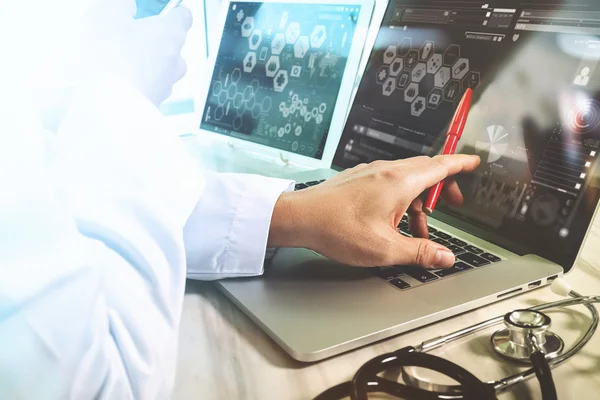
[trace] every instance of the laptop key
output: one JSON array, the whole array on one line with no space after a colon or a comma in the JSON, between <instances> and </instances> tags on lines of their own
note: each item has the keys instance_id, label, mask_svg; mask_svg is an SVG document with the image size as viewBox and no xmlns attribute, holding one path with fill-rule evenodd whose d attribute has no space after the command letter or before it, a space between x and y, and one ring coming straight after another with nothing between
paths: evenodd
<instances>
[{"instance_id":1,"label":"laptop key","mask_svg":"<svg viewBox=\"0 0 600 400\"><path fill-rule=\"evenodd\" d=\"M395 279L392 279L388 282L390 283L399 289L403 290L412 287L408 283L398 278L393 278Z\"/></svg>"},{"instance_id":2,"label":"laptop key","mask_svg":"<svg viewBox=\"0 0 600 400\"><path fill-rule=\"evenodd\" d=\"M456 255L466 252L464 249L454 244L446 247ZM449 243L452 243L452 241L449 241Z\"/></svg>"},{"instance_id":3,"label":"laptop key","mask_svg":"<svg viewBox=\"0 0 600 400\"><path fill-rule=\"evenodd\" d=\"M484 254L480 254L479 256L493 263L493 262L497 262L501 261L501 258L489 253L482 253Z\"/></svg>"},{"instance_id":4,"label":"laptop key","mask_svg":"<svg viewBox=\"0 0 600 400\"><path fill-rule=\"evenodd\" d=\"M405 215L403 215L401 219L401 221L406 222L408 222L408 217Z\"/></svg>"},{"instance_id":5,"label":"laptop key","mask_svg":"<svg viewBox=\"0 0 600 400\"><path fill-rule=\"evenodd\" d=\"M469 245L464 247L466 251L476 254L480 254L484 251L476 247Z\"/></svg>"},{"instance_id":6,"label":"laptop key","mask_svg":"<svg viewBox=\"0 0 600 400\"><path fill-rule=\"evenodd\" d=\"M400 230L402 232L408 234L410 234L410 229L409 231L408 225L403 226L401 223Z\"/></svg>"},{"instance_id":7,"label":"laptop key","mask_svg":"<svg viewBox=\"0 0 600 400\"><path fill-rule=\"evenodd\" d=\"M447 234L443 232L437 231L436 234L437 237L447 240L452 238L452 236Z\"/></svg>"},{"instance_id":8,"label":"laptop key","mask_svg":"<svg viewBox=\"0 0 600 400\"><path fill-rule=\"evenodd\" d=\"M490 262L474 254L470 253L463 253L456 256L461 260L464 261L469 264L475 267L479 267L490 264Z\"/></svg>"},{"instance_id":9,"label":"laptop key","mask_svg":"<svg viewBox=\"0 0 600 400\"><path fill-rule=\"evenodd\" d=\"M449 242L445 240L438 237L438 238L433 239L432 241L441 245L444 246L448 247L450 244Z\"/></svg>"},{"instance_id":10,"label":"laptop key","mask_svg":"<svg viewBox=\"0 0 600 400\"><path fill-rule=\"evenodd\" d=\"M458 261L451 268L443 269L437 271L434 273L440 277L444 277L452 275L456 273L465 271L466 270L472 269L474 268L470 266L463 262Z\"/></svg>"},{"instance_id":11,"label":"laptop key","mask_svg":"<svg viewBox=\"0 0 600 400\"><path fill-rule=\"evenodd\" d=\"M423 283L432 281L438 279L438 277L426 270L417 268L412 268L414 269L408 269L404 272L408 275L418 280Z\"/></svg>"},{"instance_id":12,"label":"laptop key","mask_svg":"<svg viewBox=\"0 0 600 400\"><path fill-rule=\"evenodd\" d=\"M309 186L303 183L300 183L295 185L295 190L300 190L304 189L308 187Z\"/></svg>"},{"instance_id":13,"label":"laptop key","mask_svg":"<svg viewBox=\"0 0 600 400\"><path fill-rule=\"evenodd\" d=\"M396 267L380 267L377 272L378 276L384 279L389 279L403 275L403 270L400 269L402 268Z\"/></svg>"},{"instance_id":14,"label":"laptop key","mask_svg":"<svg viewBox=\"0 0 600 400\"><path fill-rule=\"evenodd\" d=\"M447 240L452 244L461 247L463 247L467 245L467 243L461 240L456 238L454 238Z\"/></svg>"},{"instance_id":15,"label":"laptop key","mask_svg":"<svg viewBox=\"0 0 600 400\"><path fill-rule=\"evenodd\" d=\"M306 182L306 185L309 186L314 186L320 183L319 181L309 181L311 182Z\"/></svg>"},{"instance_id":16,"label":"laptop key","mask_svg":"<svg viewBox=\"0 0 600 400\"><path fill-rule=\"evenodd\" d=\"M430 226L428 226L428 231L431 235L431 233L435 233L438 232L437 229L434 228Z\"/></svg>"}]
</instances>

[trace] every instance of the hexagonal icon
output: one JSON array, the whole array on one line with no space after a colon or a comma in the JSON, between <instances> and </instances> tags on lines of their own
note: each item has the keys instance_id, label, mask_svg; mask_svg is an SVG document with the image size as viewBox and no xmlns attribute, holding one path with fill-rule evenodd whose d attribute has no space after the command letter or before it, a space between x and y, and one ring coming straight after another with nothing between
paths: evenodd
<instances>
[{"instance_id":1,"label":"hexagonal icon","mask_svg":"<svg viewBox=\"0 0 600 400\"><path fill-rule=\"evenodd\" d=\"M318 114L315 118L316 125L317 124L321 124L323 121L323 116L322 114Z\"/></svg>"},{"instance_id":2,"label":"hexagonal icon","mask_svg":"<svg viewBox=\"0 0 600 400\"><path fill-rule=\"evenodd\" d=\"M282 112L287 108L285 101L281 101L283 102L280 102L279 107L279 111Z\"/></svg>"},{"instance_id":3,"label":"hexagonal icon","mask_svg":"<svg viewBox=\"0 0 600 400\"><path fill-rule=\"evenodd\" d=\"M250 85L253 89L254 96L255 95L258 93L260 85L257 79L253 79L250 84Z\"/></svg>"},{"instance_id":4,"label":"hexagonal icon","mask_svg":"<svg viewBox=\"0 0 600 400\"><path fill-rule=\"evenodd\" d=\"M231 79L232 83L237 84L241 78L241 72L239 68L235 68L232 72L231 75Z\"/></svg>"},{"instance_id":5,"label":"hexagonal icon","mask_svg":"<svg viewBox=\"0 0 600 400\"><path fill-rule=\"evenodd\" d=\"M305 116L305 114L306 114L308 110L307 107L303 105L300 109L300 114L301 116Z\"/></svg>"},{"instance_id":6,"label":"hexagonal icon","mask_svg":"<svg viewBox=\"0 0 600 400\"><path fill-rule=\"evenodd\" d=\"M216 107L215 112L215 120L219 121L223 118L224 114L224 108L220 105Z\"/></svg>"},{"instance_id":7,"label":"hexagonal icon","mask_svg":"<svg viewBox=\"0 0 600 400\"><path fill-rule=\"evenodd\" d=\"M399 57L392 61L390 65L389 72L390 76L394 77L398 76L398 75L403 68L404 64L404 60Z\"/></svg>"},{"instance_id":8,"label":"hexagonal icon","mask_svg":"<svg viewBox=\"0 0 600 400\"><path fill-rule=\"evenodd\" d=\"M409 103L412 103L419 93L419 87L417 83L411 82L406 88L404 92L404 100Z\"/></svg>"},{"instance_id":9,"label":"hexagonal icon","mask_svg":"<svg viewBox=\"0 0 600 400\"><path fill-rule=\"evenodd\" d=\"M410 80L410 75L408 71L403 71L400 75L397 80L397 86L399 89L403 89L406 87Z\"/></svg>"},{"instance_id":10,"label":"hexagonal icon","mask_svg":"<svg viewBox=\"0 0 600 400\"><path fill-rule=\"evenodd\" d=\"M279 70L273 79L274 85L274 90L278 92L282 92L287 85L288 83L288 74L287 70Z\"/></svg>"},{"instance_id":11,"label":"hexagonal icon","mask_svg":"<svg viewBox=\"0 0 600 400\"><path fill-rule=\"evenodd\" d=\"M243 97L242 93L238 93L234 96L233 101L233 107L238 110L243 103Z\"/></svg>"},{"instance_id":12,"label":"hexagonal icon","mask_svg":"<svg viewBox=\"0 0 600 400\"><path fill-rule=\"evenodd\" d=\"M284 128L282 127L279 128L277 133L280 138L284 136L285 132Z\"/></svg>"},{"instance_id":13,"label":"hexagonal icon","mask_svg":"<svg viewBox=\"0 0 600 400\"><path fill-rule=\"evenodd\" d=\"M301 35L294 45L294 54L296 58L303 58L306 54L309 48L309 40L308 36L304 35Z\"/></svg>"},{"instance_id":14,"label":"hexagonal icon","mask_svg":"<svg viewBox=\"0 0 600 400\"><path fill-rule=\"evenodd\" d=\"M218 97L218 104L220 105L224 105L227 100L228 96L228 95L227 91L221 91L220 95Z\"/></svg>"},{"instance_id":15,"label":"hexagonal icon","mask_svg":"<svg viewBox=\"0 0 600 400\"><path fill-rule=\"evenodd\" d=\"M451 44L445 51L443 57L443 64L446 65L450 66L455 64L456 62L460 57L460 47L459 45Z\"/></svg>"},{"instance_id":16,"label":"hexagonal icon","mask_svg":"<svg viewBox=\"0 0 600 400\"><path fill-rule=\"evenodd\" d=\"M261 110L261 106L257 104L252 108L251 114L254 119L256 119L260 116Z\"/></svg>"},{"instance_id":17,"label":"hexagonal icon","mask_svg":"<svg viewBox=\"0 0 600 400\"><path fill-rule=\"evenodd\" d=\"M237 85L235 84L231 84L229 87L228 92L227 90L227 95L229 99L233 99L237 93Z\"/></svg>"},{"instance_id":18,"label":"hexagonal icon","mask_svg":"<svg viewBox=\"0 0 600 400\"><path fill-rule=\"evenodd\" d=\"M326 38L326 29L324 25L317 25L313 30L310 36L310 46L314 48L319 48L324 42Z\"/></svg>"},{"instance_id":19,"label":"hexagonal icon","mask_svg":"<svg viewBox=\"0 0 600 400\"><path fill-rule=\"evenodd\" d=\"M480 73L476 71L470 71L466 76L463 81L463 87L468 88L474 89L478 87L479 86L481 82Z\"/></svg>"},{"instance_id":20,"label":"hexagonal icon","mask_svg":"<svg viewBox=\"0 0 600 400\"><path fill-rule=\"evenodd\" d=\"M274 77L275 75L279 70L280 66L279 57L276 55L272 55L269 59L265 65L266 76L269 77Z\"/></svg>"},{"instance_id":21,"label":"hexagonal icon","mask_svg":"<svg viewBox=\"0 0 600 400\"><path fill-rule=\"evenodd\" d=\"M240 127L241 129L242 123L243 121L241 116L239 115L238 115L234 118L233 122L233 126L234 130L239 131Z\"/></svg>"},{"instance_id":22,"label":"hexagonal icon","mask_svg":"<svg viewBox=\"0 0 600 400\"><path fill-rule=\"evenodd\" d=\"M404 60L405 60L404 64L406 69L411 69L411 70L415 67L418 62L418 51L416 50L411 50L406 55Z\"/></svg>"},{"instance_id":23,"label":"hexagonal icon","mask_svg":"<svg viewBox=\"0 0 600 400\"><path fill-rule=\"evenodd\" d=\"M284 33L277 33L274 37L271 44L272 54L276 55L280 54L283 49L285 45L285 38L283 34Z\"/></svg>"},{"instance_id":24,"label":"hexagonal icon","mask_svg":"<svg viewBox=\"0 0 600 400\"><path fill-rule=\"evenodd\" d=\"M306 111L304 117L305 122L310 122L312 118L312 114L310 112Z\"/></svg>"},{"instance_id":25,"label":"hexagonal icon","mask_svg":"<svg viewBox=\"0 0 600 400\"><path fill-rule=\"evenodd\" d=\"M469 60L465 58L461 58L453 65L452 70L452 78L455 79L462 80L466 75L469 71Z\"/></svg>"},{"instance_id":26,"label":"hexagonal icon","mask_svg":"<svg viewBox=\"0 0 600 400\"><path fill-rule=\"evenodd\" d=\"M411 115L418 117L421 115L426 108L426 100L424 97L420 96L415 99L411 105Z\"/></svg>"},{"instance_id":27,"label":"hexagonal icon","mask_svg":"<svg viewBox=\"0 0 600 400\"><path fill-rule=\"evenodd\" d=\"M436 109L442 101L443 97L443 90L440 88L434 88L430 93L428 96L427 101L427 107L432 109Z\"/></svg>"},{"instance_id":28,"label":"hexagonal icon","mask_svg":"<svg viewBox=\"0 0 600 400\"><path fill-rule=\"evenodd\" d=\"M272 106L272 101L271 97L267 96L265 96L260 106L261 111L267 113L265 112L269 112Z\"/></svg>"},{"instance_id":29,"label":"hexagonal icon","mask_svg":"<svg viewBox=\"0 0 600 400\"><path fill-rule=\"evenodd\" d=\"M299 143L296 141L293 142L291 147L292 151L297 151L299 146Z\"/></svg>"},{"instance_id":30,"label":"hexagonal icon","mask_svg":"<svg viewBox=\"0 0 600 400\"><path fill-rule=\"evenodd\" d=\"M383 83L386 79L388 76L388 68L385 66L381 66L377 73L376 80L378 84L383 84Z\"/></svg>"},{"instance_id":31,"label":"hexagonal icon","mask_svg":"<svg viewBox=\"0 0 600 400\"><path fill-rule=\"evenodd\" d=\"M300 77L301 72L302 70L302 66L298 65L294 65L291 69L290 74L291 77L295 77L296 78Z\"/></svg>"},{"instance_id":32,"label":"hexagonal icon","mask_svg":"<svg viewBox=\"0 0 600 400\"><path fill-rule=\"evenodd\" d=\"M291 131L291 124L287 123L284 128L285 132L286 133L290 133Z\"/></svg>"},{"instance_id":33,"label":"hexagonal icon","mask_svg":"<svg viewBox=\"0 0 600 400\"><path fill-rule=\"evenodd\" d=\"M252 32L254 29L254 18L252 17L247 17L242 24L241 32L243 37L249 37Z\"/></svg>"},{"instance_id":34,"label":"hexagonal icon","mask_svg":"<svg viewBox=\"0 0 600 400\"><path fill-rule=\"evenodd\" d=\"M294 102L293 101L289 108L289 110L290 114L294 114L297 110L296 103Z\"/></svg>"},{"instance_id":35,"label":"hexagonal icon","mask_svg":"<svg viewBox=\"0 0 600 400\"><path fill-rule=\"evenodd\" d=\"M326 103L321 103L319 106L319 110L318 110L321 114L325 112L327 108L327 107Z\"/></svg>"},{"instance_id":36,"label":"hexagonal icon","mask_svg":"<svg viewBox=\"0 0 600 400\"><path fill-rule=\"evenodd\" d=\"M219 95L222 90L222 84L220 81L216 81L213 85L212 90L212 94L215 96L219 96Z\"/></svg>"},{"instance_id":37,"label":"hexagonal icon","mask_svg":"<svg viewBox=\"0 0 600 400\"><path fill-rule=\"evenodd\" d=\"M451 80L448 84L444 90L444 99L447 101L452 102L456 100L459 96L461 91L461 85L460 81L455 80Z\"/></svg>"},{"instance_id":38,"label":"hexagonal icon","mask_svg":"<svg viewBox=\"0 0 600 400\"><path fill-rule=\"evenodd\" d=\"M313 109L311 111L312 117L316 117L319 114L318 107L313 107Z\"/></svg>"},{"instance_id":39,"label":"hexagonal icon","mask_svg":"<svg viewBox=\"0 0 600 400\"><path fill-rule=\"evenodd\" d=\"M441 67L442 65L442 55L438 53L435 53L427 62L427 73L432 74L436 74Z\"/></svg>"},{"instance_id":40,"label":"hexagonal icon","mask_svg":"<svg viewBox=\"0 0 600 400\"><path fill-rule=\"evenodd\" d=\"M252 50L257 50L262 41L262 31L259 29L255 29L249 37L248 42L249 40L249 49Z\"/></svg>"},{"instance_id":41,"label":"hexagonal icon","mask_svg":"<svg viewBox=\"0 0 600 400\"><path fill-rule=\"evenodd\" d=\"M291 22L288 26L286 30L285 35L286 43L289 44L294 44L300 35L300 24L297 22Z\"/></svg>"},{"instance_id":42,"label":"hexagonal icon","mask_svg":"<svg viewBox=\"0 0 600 400\"><path fill-rule=\"evenodd\" d=\"M419 83L425 77L426 73L426 64L422 62L419 62L414 68L411 73L411 81Z\"/></svg>"},{"instance_id":43,"label":"hexagonal icon","mask_svg":"<svg viewBox=\"0 0 600 400\"><path fill-rule=\"evenodd\" d=\"M405 56L412 48L412 39L409 37L404 37L400 42L397 47L397 52L398 56Z\"/></svg>"},{"instance_id":44,"label":"hexagonal icon","mask_svg":"<svg viewBox=\"0 0 600 400\"><path fill-rule=\"evenodd\" d=\"M243 61L243 69L245 73L249 73L253 70L256 65L257 62L256 57L256 53L251 51L249 52L248 52Z\"/></svg>"},{"instance_id":45,"label":"hexagonal icon","mask_svg":"<svg viewBox=\"0 0 600 400\"><path fill-rule=\"evenodd\" d=\"M290 113L289 114L289 109L286 108L282 113L282 114L284 118L288 118Z\"/></svg>"},{"instance_id":46,"label":"hexagonal icon","mask_svg":"<svg viewBox=\"0 0 600 400\"><path fill-rule=\"evenodd\" d=\"M253 86L247 85L249 86L246 86L243 92L243 100L247 102L248 101L254 96L254 91L252 87Z\"/></svg>"},{"instance_id":47,"label":"hexagonal icon","mask_svg":"<svg viewBox=\"0 0 600 400\"><path fill-rule=\"evenodd\" d=\"M391 77L389 77L383 84L382 88L382 92L384 96L390 96L394 91L396 87L396 83L395 78Z\"/></svg>"},{"instance_id":48,"label":"hexagonal icon","mask_svg":"<svg viewBox=\"0 0 600 400\"><path fill-rule=\"evenodd\" d=\"M297 125L294 132L296 136L300 136L302 132L302 127L301 125Z\"/></svg>"},{"instance_id":49,"label":"hexagonal icon","mask_svg":"<svg viewBox=\"0 0 600 400\"><path fill-rule=\"evenodd\" d=\"M392 63L392 62L396 57L396 46L388 46L388 47L383 54L383 63L388 65Z\"/></svg>"},{"instance_id":50,"label":"hexagonal icon","mask_svg":"<svg viewBox=\"0 0 600 400\"><path fill-rule=\"evenodd\" d=\"M449 67L442 67L436 74L434 78L434 83L435 87L437 87L441 88L445 87L451 78L451 71Z\"/></svg>"},{"instance_id":51,"label":"hexagonal icon","mask_svg":"<svg viewBox=\"0 0 600 400\"><path fill-rule=\"evenodd\" d=\"M426 41L421 47L419 52L419 56L421 60L425 61L429 59L434 53L434 42L430 41Z\"/></svg>"}]
</instances>

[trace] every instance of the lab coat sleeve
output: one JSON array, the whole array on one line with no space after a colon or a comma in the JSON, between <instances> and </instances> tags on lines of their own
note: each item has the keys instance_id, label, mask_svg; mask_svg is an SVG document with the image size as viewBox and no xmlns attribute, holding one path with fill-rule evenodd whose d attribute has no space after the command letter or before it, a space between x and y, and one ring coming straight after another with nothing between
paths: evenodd
<instances>
[{"instance_id":1,"label":"lab coat sleeve","mask_svg":"<svg viewBox=\"0 0 600 400\"><path fill-rule=\"evenodd\" d=\"M213 174L206 175L206 195L201 197L186 225L184 232L188 270L188 278L204 280L232 277L253 276L262 274L265 257L272 254L272 249L267 253L267 242L271 218L275 203L283 192L293 190L293 182L288 180L268 178L256 175L236 174Z\"/></svg>"},{"instance_id":2,"label":"lab coat sleeve","mask_svg":"<svg viewBox=\"0 0 600 400\"><path fill-rule=\"evenodd\" d=\"M106 79L90 85L76 95L54 142L47 164L40 165L39 160L25 161L29 153L27 139L20 145L4 131L0 133L2 151L16 162L4 166L0 178L3 194L0 198L0 399L145 399L168 398L174 382L178 330L184 290L186 269L183 229L205 186L205 181L178 138L170 135L157 110L134 90L112 79Z\"/></svg>"}]
</instances>

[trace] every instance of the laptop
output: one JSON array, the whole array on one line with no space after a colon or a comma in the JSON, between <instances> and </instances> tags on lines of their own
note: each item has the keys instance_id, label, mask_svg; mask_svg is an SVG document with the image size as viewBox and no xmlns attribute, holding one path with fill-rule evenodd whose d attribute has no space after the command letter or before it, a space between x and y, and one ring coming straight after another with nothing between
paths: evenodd
<instances>
[{"instance_id":1,"label":"laptop","mask_svg":"<svg viewBox=\"0 0 600 400\"><path fill-rule=\"evenodd\" d=\"M215 169L230 172L256 172L268 175L282 176L287 173L319 168L330 168L348 109L374 7L374 0L341 0L247 1L227 1L223 6L221 20L222 32L214 46L217 50L210 58L206 83L199 94L198 117L200 124L200 142L209 144L205 156Z\"/></svg>"},{"instance_id":2,"label":"laptop","mask_svg":"<svg viewBox=\"0 0 600 400\"><path fill-rule=\"evenodd\" d=\"M466 87L474 88L474 101L458 152L481 155L482 163L474 173L456 177L466 201L456 209L441 202L430 219L430 239L449 247L457 256L456 264L449 269L435 271L403 266L360 269L339 265L307 249L280 249L259 278L220 281L221 290L293 358L303 361L317 361L541 287L573 268L595 215L600 194L598 159L600 138L600 3L591 0L550 5L544 0L529 0L525 3L501 1L484 4L478 1L398 0L390 2L346 122L331 169L297 174L297 190L308 190L342 170L363 162L437 154L442 147L446 128ZM400 234L411 236L405 218L398 227Z\"/></svg>"}]
</instances>

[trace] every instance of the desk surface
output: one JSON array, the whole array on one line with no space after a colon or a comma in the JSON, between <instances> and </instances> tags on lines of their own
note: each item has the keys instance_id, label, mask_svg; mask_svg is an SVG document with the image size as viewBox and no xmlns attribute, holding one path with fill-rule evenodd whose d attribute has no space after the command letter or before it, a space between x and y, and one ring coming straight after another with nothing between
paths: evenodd
<instances>
[{"instance_id":1,"label":"desk surface","mask_svg":"<svg viewBox=\"0 0 600 400\"><path fill-rule=\"evenodd\" d=\"M290 358L255 325L209 283L188 281L184 305L180 335L178 369L173 399L274 400L311 399L329 387L349 379L362 364L377 355L409 345L415 345L423 341L473 324L516 308L521 308L559 299L548 287L502 301L409 333L314 364L303 364ZM598 399L600 391L600 333L598 333L580 353L553 372L560 400ZM492 329L464 339L433 353L451 359L484 380L495 380L517 371L517 367L501 361L490 348L489 339ZM600 287L600 224L598 220L575 270L566 277L575 290L583 294L598 294ZM589 323L585 308L577 307L572 313L558 312L549 313L553 320L553 330L560 333L568 346L579 337L578 327ZM516 385L512 392L502 394L499 399L540 399L536 380Z\"/></svg>"}]
</instances>

